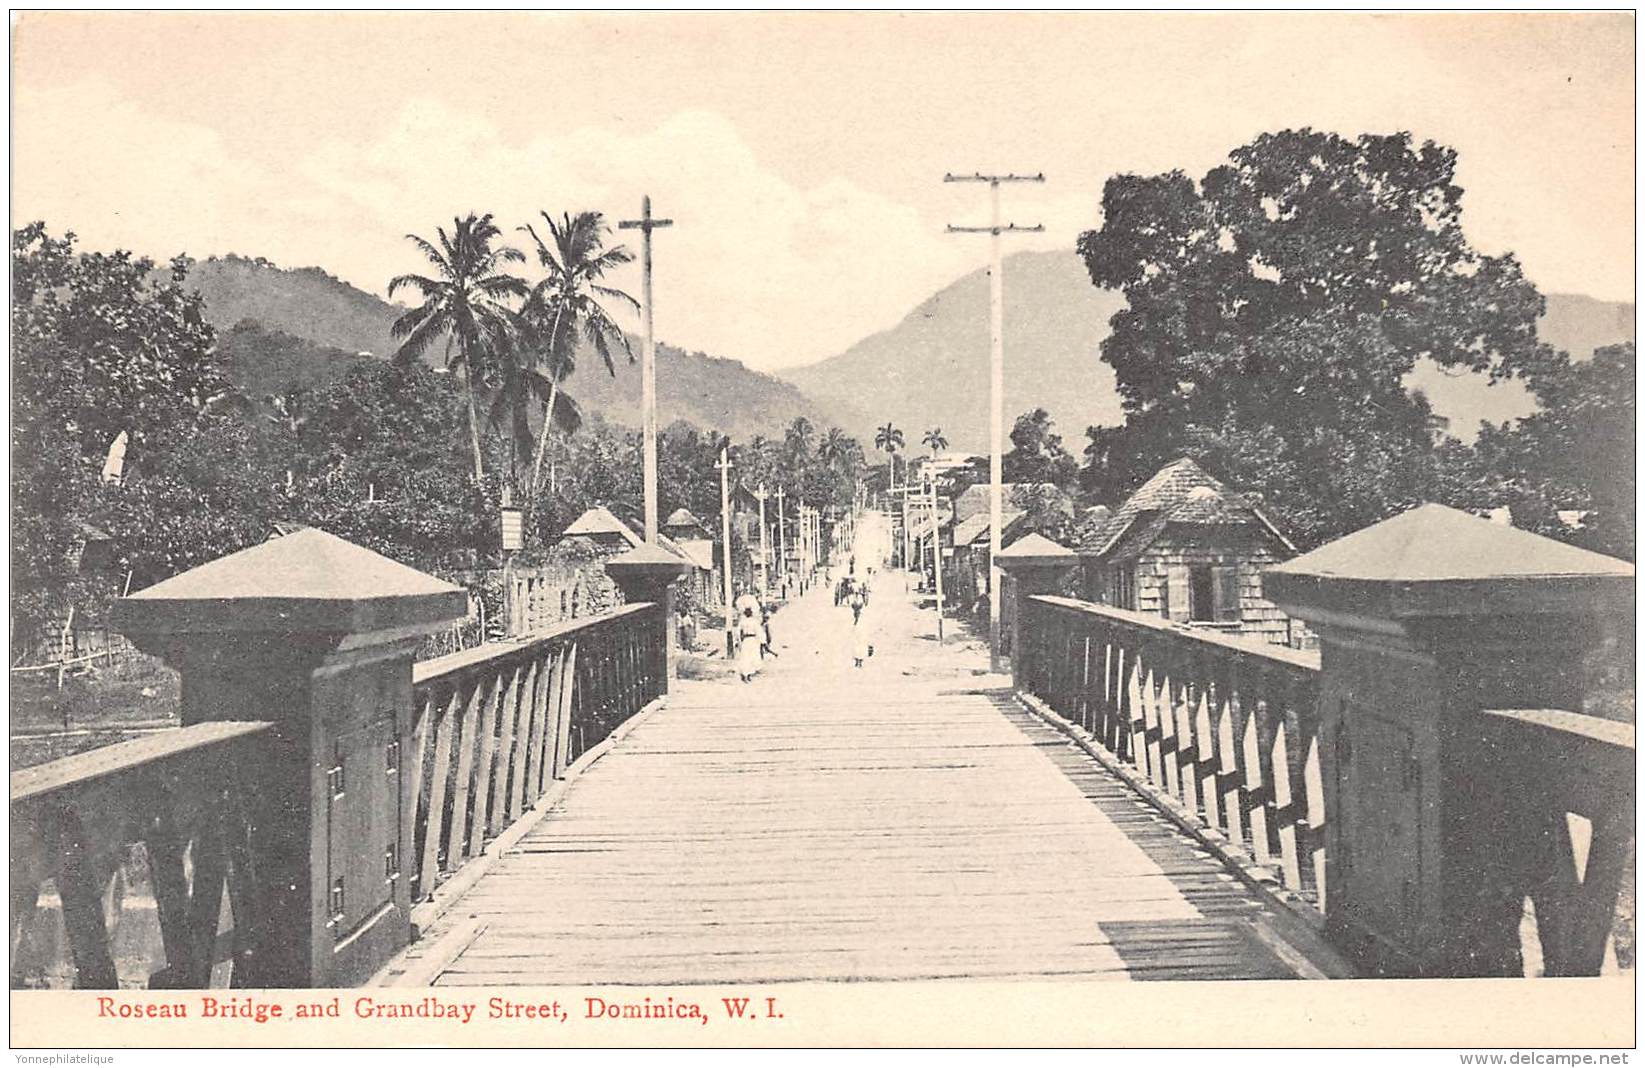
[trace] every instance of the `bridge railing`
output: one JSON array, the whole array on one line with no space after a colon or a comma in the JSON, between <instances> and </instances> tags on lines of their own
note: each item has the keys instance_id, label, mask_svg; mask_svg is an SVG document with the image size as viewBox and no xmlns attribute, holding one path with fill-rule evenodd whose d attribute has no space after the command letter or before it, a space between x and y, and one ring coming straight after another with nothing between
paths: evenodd
<instances>
[{"instance_id":1,"label":"bridge railing","mask_svg":"<svg viewBox=\"0 0 1645 1068\"><path fill-rule=\"evenodd\" d=\"M311 978L288 975L266 963L267 947L299 944L311 917L293 915L255 875L270 864L263 853L288 851L289 809L309 786L286 781L280 725L258 720L219 720L177 728L18 771L11 776L10 827L12 985L210 987L258 976L258 985L307 985ZM388 880L408 880L407 907L428 901L438 885L526 813L578 758L667 689L663 605L642 601L549 628L524 640L481 647L411 665L411 724L407 743L348 750L322 776L326 853ZM401 805L398 789L374 789L373 781L399 778L402 758L413 772L414 804ZM344 911L334 896L315 922L335 924ZM405 811L414 815L407 838L393 826ZM370 799L369 813L347 807L353 796ZM410 864L397 855L400 840L413 843ZM360 893L354 884L328 878L325 884Z\"/></svg>"},{"instance_id":2,"label":"bridge railing","mask_svg":"<svg viewBox=\"0 0 1645 1068\"><path fill-rule=\"evenodd\" d=\"M1319 752L1319 655L1179 627L1154 617L1060 596L1032 596L1023 600L1018 685L1126 765L1202 825L1216 831L1256 863L1276 872L1284 886L1324 910L1326 811Z\"/></svg>"},{"instance_id":3,"label":"bridge railing","mask_svg":"<svg viewBox=\"0 0 1645 1068\"><path fill-rule=\"evenodd\" d=\"M581 754L666 690L662 607L652 603L624 605L599 616L557 624L520 642L485 646L414 664L412 766L417 776L413 902L426 901L443 878L482 852L487 841L518 820Z\"/></svg>"},{"instance_id":4,"label":"bridge railing","mask_svg":"<svg viewBox=\"0 0 1645 1068\"><path fill-rule=\"evenodd\" d=\"M69 978L79 989L144 984L154 987L204 987L227 978L225 965L249 952L252 932L242 920L255 912L245 874L252 867L249 815L259 803L259 768L267 758L271 723L257 721L203 723L138 738L15 772L10 777L10 922L12 987L41 985ZM158 937L164 948L165 968L150 973L150 954L137 952L144 934ZM62 925L35 922L43 898L56 897ZM232 903L234 927L219 933L225 885Z\"/></svg>"}]
</instances>

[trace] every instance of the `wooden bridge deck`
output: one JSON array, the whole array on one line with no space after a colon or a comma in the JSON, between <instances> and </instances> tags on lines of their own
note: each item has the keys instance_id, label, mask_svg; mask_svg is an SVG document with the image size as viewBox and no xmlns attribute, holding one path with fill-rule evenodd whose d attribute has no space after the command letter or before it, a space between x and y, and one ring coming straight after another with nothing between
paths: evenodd
<instances>
[{"instance_id":1,"label":"wooden bridge deck","mask_svg":"<svg viewBox=\"0 0 1645 1068\"><path fill-rule=\"evenodd\" d=\"M1003 677L986 675L986 651L972 639L935 645L932 613L913 610L899 576L882 576L871 606L877 651L862 670L851 668L847 612L818 589L773 619L781 658L746 687L733 677L679 682L671 699L574 782L547 817L520 840L412 950L404 964L445 984L651 984L1033 976L1181 979L1282 978L1307 972L1308 948L1285 942L1265 904L1211 856L1050 727L1014 704ZM472 915L486 923L484 932L453 960L418 959Z\"/></svg>"}]
</instances>

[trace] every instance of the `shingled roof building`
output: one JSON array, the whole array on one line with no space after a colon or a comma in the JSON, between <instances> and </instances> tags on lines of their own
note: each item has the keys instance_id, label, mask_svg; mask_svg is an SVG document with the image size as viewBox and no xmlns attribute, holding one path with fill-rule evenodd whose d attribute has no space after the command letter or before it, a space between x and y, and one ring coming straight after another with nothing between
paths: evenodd
<instances>
[{"instance_id":1,"label":"shingled roof building","mask_svg":"<svg viewBox=\"0 0 1645 1068\"><path fill-rule=\"evenodd\" d=\"M1299 644L1303 628L1263 596L1262 569L1296 555L1296 548L1252 501L1229 489L1185 456L1165 466L1109 515L1095 508L1085 516L1075 539L1082 563L1084 594L1088 599L1189 624L1260 637L1273 644Z\"/></svg>"}]
</instances>

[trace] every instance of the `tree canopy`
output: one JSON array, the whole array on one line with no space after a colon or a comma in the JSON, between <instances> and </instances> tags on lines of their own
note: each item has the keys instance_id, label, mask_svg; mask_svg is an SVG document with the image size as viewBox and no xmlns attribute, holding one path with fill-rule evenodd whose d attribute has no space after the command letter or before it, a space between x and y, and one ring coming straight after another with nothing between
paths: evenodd
<instances>
[{"instance_id":1,"label":"tree canopy","mask_svg":"<svg viewBox=\"0 0 1645 1068\"><path fill-rule=\"evenodd\" d=\"M1455 151L1402 134L1345 137L1304 129L1261 135L1196 181L1179 171L1151 177L1116 175L1104 187L1102 228L1082 234L1077 246L1096 285L1122 290L1127 300L1100 349L1114 370L1127 419L1123 428L1092 428L1082 481L1097 497L1121 497L1177 454L1194 454L1241 488L1264 495L1304 543L1317 544L1440 493L1436 459L1440 431L1425 398L1404 384L1422 358L1448 368L1530 379L1556 365L1558 357L1535 333L1544 302L1511 255L1488 256L1471 247L1463 231Z\"/></svg>"}]
</instances>

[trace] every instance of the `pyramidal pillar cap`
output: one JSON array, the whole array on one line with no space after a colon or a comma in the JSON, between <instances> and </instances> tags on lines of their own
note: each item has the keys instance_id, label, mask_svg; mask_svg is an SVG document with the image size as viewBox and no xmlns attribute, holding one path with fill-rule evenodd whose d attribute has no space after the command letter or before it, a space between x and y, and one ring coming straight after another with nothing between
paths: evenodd
<instances>
[{"instance_id":1,"label":"pyramidal pillar cap","mask_svg":"<svg viewBox=\"0 0 1645 1068\"><path fill-rule=\"evenodd\" d=\"M1287 613L1310 622L1395 621L1429 618L1548 614L1585 616L1633 595L1635 572L1633 564L1436 504L1424 504L1264 571L1264 594Z\"/></svg>"},{"instance_id":2,"label":"pyramidal pillar cap","mask_svg":"<svg viewBox=\"0 0 1645 1068\"><path fill-rule=\"evenodd\" d=\"M695 566L691 562L657 545L643 544L607 559L604 566L614 580L621 582L631 579L638 580L661 580L672 581L683 576Z\"/></svg>"},{"instance_id":3,"label":"pyramidal pillar cap","mask_svg":"<svg viewBox=\"0 0 1645 1068\"><path fill-rule=\"evenodd\" d=\"M997 565L1008 573L1039 568L1071 567L1078 562L1078 555L1072 550L1037 533L1030 533L1002 549L996 559Z\"/></svg>"},{"instance_id":4,"label":"pyramidal pillar cap","mask_svg":"<svg viewBox=\"0 0 1645 1068\"><path fill-rule=\"evenodd\" d=\"M212 633L291 633L316 632L357 634L386 631L409 633L430 631L467 614L467 591L316 528L307 528L253 546L192 569L114 602L113 627L126 635Z\"/></svg>"}]
</instances>

